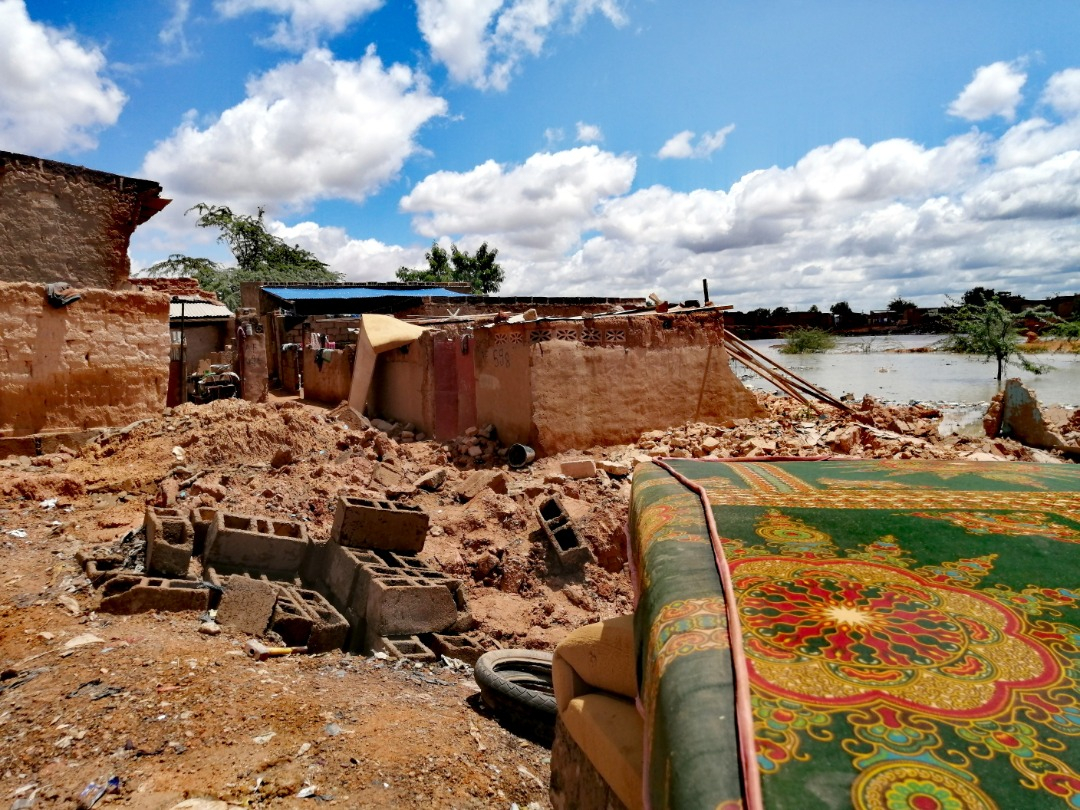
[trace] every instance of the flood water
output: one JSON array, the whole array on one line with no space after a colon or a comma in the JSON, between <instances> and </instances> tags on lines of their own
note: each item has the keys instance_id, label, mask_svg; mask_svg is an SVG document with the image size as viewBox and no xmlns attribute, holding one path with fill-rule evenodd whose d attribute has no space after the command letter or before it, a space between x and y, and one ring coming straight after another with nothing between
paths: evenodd
<instances>
[{"instance_id":1,"label":"flood water","mask_svg":"<svg viewBox=\"0 0 1080 810\"><path fill-rule=\"evenodd\" d=\"M941 335L907 335L887 337L839 338L835 349L825 353L796 355L784 355L778 351L783 342L777 339L747 341L753 348L808 381L837 397L850 393L860 400L867 393L880 402L907 404L911 402L968 404L973 405L988 403L998 389L995 362L984 363L974 356L940 352L906 353L894 351L929 346L943 340ZM1040 405L1059 405L1073 408L1080 407L1080 354L1042 354L1030 356L1035 361L1052 369L1037 376L1011 365L1006 369L1005 378L1019 377L1035 394ZM769 390L775 389L734 360L733 369L748 386Z\"/></svg>"}]
</instances>

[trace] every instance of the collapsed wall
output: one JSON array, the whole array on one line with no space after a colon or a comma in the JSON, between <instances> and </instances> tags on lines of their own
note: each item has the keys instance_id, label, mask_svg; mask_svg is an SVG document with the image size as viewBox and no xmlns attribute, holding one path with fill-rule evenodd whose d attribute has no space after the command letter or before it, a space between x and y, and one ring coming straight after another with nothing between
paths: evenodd
<instances>
[{"instance_id":1,"label":"collapsed wall","mask_svg":"<svg viewBox=\"0 0 1080 810\"><path fill-rule=\"evenodd\" d=\"M665 314L536 321L475 329L476 422L494 424L503 443L523 442L545 453L633 441L644 431L696 421L719 423L727 419L762 416L760 404L731 371L723 339L723 315L709 311L690 314Z\"/></svg>"},{"instance_id":2,"label":"collapsed wall","mask_svg":"<svg viewBox=\"0 0 1080 810\"><path fill-rule=\"evenodd\" d=\"M59 309L49 304L42 284L0 282L0 417L0 436L26 436L32 433L124 425L160 413L165 403L169 364L169 297L163 293L119 292L98 289L82 290L81 299Z\"/></svg>"},{"instance_id":3,"label":"collapsed wall","mask_svg":"<svg viewBox=\"0 0 1080 810\"><path fill-rule=\"evenodd\" d=\"M31 156L0 151L0 281L66 282L75 287L120 288L131 271L128 253L129 240L136 227L162 209L170 201L160 198L161 186L155 182L125 177Z\"/></svg>"}]
</instances>

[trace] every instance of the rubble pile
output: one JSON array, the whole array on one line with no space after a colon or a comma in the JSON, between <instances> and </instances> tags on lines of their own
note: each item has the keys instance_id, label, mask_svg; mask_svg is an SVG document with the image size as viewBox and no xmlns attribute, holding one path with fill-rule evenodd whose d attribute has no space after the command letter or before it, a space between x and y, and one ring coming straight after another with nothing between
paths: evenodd
<instances>
[{"instance_id":1,"label":"rubble pile","mask_svg":"<svg viewBox=\"0 0 1080 810\"><path fill-rule=\"evenodd\" d=\"M931 458L938 459L974 458L983 460L1060 461L1058 457L1005 438L976 437L954 434L942 436L937 432L943 411L930 405L884 405L867 396L848 413L832 409L817 412L788 398L762 393L758 399L771 415L769 419L735 419L721 425L692 423L672 429L645 432L635 446L637 460L661 457L691 458L776 457L808 457L841 455L864 458L901 459Z\"/></svg>"}]
</instances>

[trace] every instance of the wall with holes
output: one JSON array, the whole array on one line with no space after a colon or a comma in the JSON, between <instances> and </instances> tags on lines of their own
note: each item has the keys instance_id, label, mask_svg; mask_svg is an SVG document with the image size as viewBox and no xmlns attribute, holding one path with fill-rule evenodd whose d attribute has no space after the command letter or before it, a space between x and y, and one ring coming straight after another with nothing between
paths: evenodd
<instances>
[{"instance_id":1,"label":"wall with holes","mask_svg":"<svg viewBox=\"0 0 1080 810\"><path fill-rule=\"evenodd\" d=\"M85 289L80 300L58 310L47 302L44 284L0 282L0 436L24 436L39 432L123 425L160 413L164 407L168 382L170 340L168 295L156 292L117 292L99 289Z\"/></svg>"},{"instance_id":2,"label":"wall with holes","mask_svg":"<svg viewBox=\"0 0 1080 810\"><path fill-rule=\"evenodd\" d=\"M714 422L762 415L756 399L731 372L723 340L723 318L719 312L672 315L619 316L509 324L475 329L475 351L477 423L495 423L502 443L523 442L547 454L601 444L627 443L636 440L642 432L694 421Z\"/></svg>"}]
</instances>

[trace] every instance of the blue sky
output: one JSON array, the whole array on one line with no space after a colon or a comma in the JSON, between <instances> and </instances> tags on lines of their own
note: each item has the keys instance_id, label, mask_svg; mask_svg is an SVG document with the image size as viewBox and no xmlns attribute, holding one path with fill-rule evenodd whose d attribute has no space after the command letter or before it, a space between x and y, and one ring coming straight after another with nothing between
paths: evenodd
<instances>
[{"instance_id":1,"label":"blue sky","mask_svg":"<svg viewBox=\"0 0 1080 810\"><path fill-rule=\"evenodd\" d=\"M897 295L931 307L978 284L1035 297L1080 291L1080 2L724 2L720 0L155 0L0 0L0 147L158 181L175 203L136 232L130 254L136 270L174 253L229 258L183 211L201 200L250 213L262 205L274 232L309 249L352 280L391 279L397 266L418 266L433 240L473 250L484 241L499 249L507 294L697 297L704 277L716 303L801 309L847 300L858 309L882 308Z\"/></svg>"}]
</instances>

